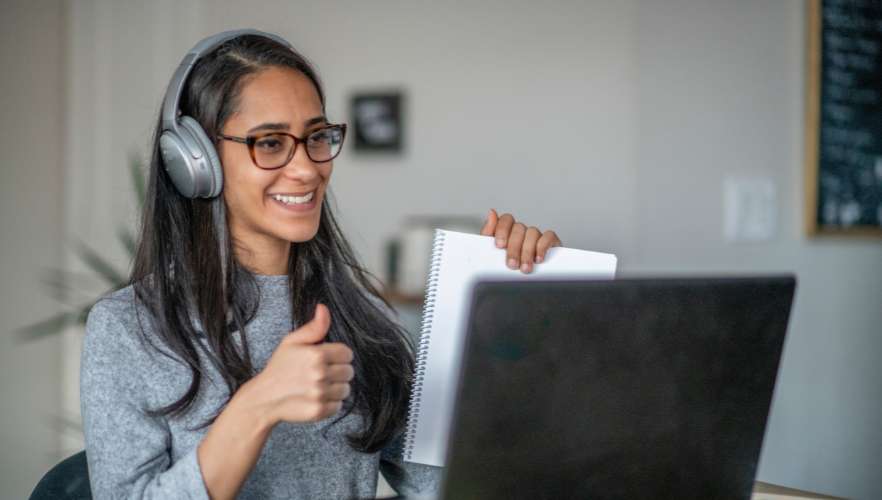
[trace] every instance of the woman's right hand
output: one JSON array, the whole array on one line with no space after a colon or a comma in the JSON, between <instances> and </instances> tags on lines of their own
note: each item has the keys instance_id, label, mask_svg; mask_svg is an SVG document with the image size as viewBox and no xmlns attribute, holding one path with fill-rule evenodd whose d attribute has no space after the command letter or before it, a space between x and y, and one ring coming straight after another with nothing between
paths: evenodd
<instances>
[{"instance_id":1,"label":"woman's right hand","mask_svg":"<svg viewBox=\"0 0 882 500\"><path fill-rule=\"evenodd\" d=\"M343 343L320 343L326 336L330 323L330 313L324 305L318 305L313 319L284 338L271 356L264 370L240 387L227 406L219 415L199 445L197 451L197 457L202 477L211 498L216 499L234 498L256 462L272 428L280 421L295 422L317 421L330 416L340 410L343 401L350 393L350 382L353 377L352 351Z\"/></svg>"},{"instance_id":2,"label":"woman's right hand","mask_svg":"<svg viewBox=\"0 0 882 500\"><path fill-rule=\"evenodd\" d=\"M197 448L197 457L202 477L211 499L233 499L256 462L272 428L281 421L294 422L317 421L330 416L340 410L343 401L350 393L350 382L353 377L352 351L343 343L320 343L326 336L330 323L330 313L324 305L318 305L313 319L284 338L271 356L264 370L240 387L227 406L219 415Z\"/></svg>"},{"instance_id":3,"label":"woman's right hand","mask_svg":"<svg viewBox=\"0 0 882 500\"><path fill-rule=\"evenodd\" d=\"M243 385L235 396L240 407L245 406L261 415L271 427L280 421L293 422L305 422L322 420L338 412L351 390L349 383L355 374L352 365L353 354L350 348L342 343L320 343L326 335L330 325L330 314L326 306L318 303L313 319L287 335L272 354L264 370Z\"/></svg>"}]
</instances>

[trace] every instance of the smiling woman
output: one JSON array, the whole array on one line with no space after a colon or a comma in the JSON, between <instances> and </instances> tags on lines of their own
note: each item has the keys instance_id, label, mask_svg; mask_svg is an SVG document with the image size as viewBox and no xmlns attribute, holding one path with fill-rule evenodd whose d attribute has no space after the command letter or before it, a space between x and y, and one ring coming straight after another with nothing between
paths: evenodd
<instances>
[{"instance_id":1,"label":"smiling woman","mask_svg":"<svg viewBox=\"0 0 882 500\"><path fill-rule=\"evenodd\" d=\"M323 104L314 83L300 72L289 68L270 67L249 78L239 97L238 109L226 122L219 137L234 140L238 136L247 136L243 141L247 147L235 142L221 142L219 150L226 185L223 194L228 210L230 230L241 242L260 242L261 253L252 253L242 264L261 274L284 274L287 270L287 254L293 242L302 242L312 239L318 230L322 206L333 170L332 160L341 149L343 139L342 126L328 126L324 114ZM289 132L298 133L303 139Z\"/></svg>"},{"instance_id":2,"label":"smiling woman","mask_svg":"<svg viewBox=\"0 0 882 500\"><path fill-rule=\"evenodd\" d=\"M440 469L401 462L399 453L414 365L413 345L359 264L336 222L327 199L334 159L342 149L347 126L328 122L321 83L311 65L280 37L251 30L221 33L200 42L187 54L171 81L156 131L139 246L128 286L99 300L89 314L82 357L81 402L92 490L97 497L158 498L344 498L373 496L379 470L399 492L434 490ZM529 272L549 247L561 244L552 230L543 232L491 211L481 234L495 237L513 268Z\"/></svg>"}]
</instances>

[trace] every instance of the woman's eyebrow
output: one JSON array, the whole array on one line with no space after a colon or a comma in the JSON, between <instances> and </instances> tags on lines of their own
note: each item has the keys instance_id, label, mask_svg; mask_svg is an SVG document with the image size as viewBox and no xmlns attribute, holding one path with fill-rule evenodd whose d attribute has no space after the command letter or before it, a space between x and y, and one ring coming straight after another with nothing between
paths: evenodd
<instances>
[{"instance_id":1,"label":"woman's eyebrow","mask_svg":"<svg viewBox=\"0 0 882 500\"><path fill-rule=\"evenodd\" d=\"M272 123L263 123L248 130L247 133L251 133L260 130L284 130L286 131L290 129L290 125L287 123L276 122ZM304 121L304 128L308 128L313 125L321 123L326 123L327 121L325 116L317 116Z\"/></svg>"},{"instance_id":2,"label":"woman's eyebrow","mask_svg":"<svg viewBox=\"0 0 882 500\"><path fill-rule=\"evenodd\" d=\"M313 125L323 123L327 123L326 117L322 115L321 116L317 116L309 119L304 122L304 128L308 128Z\"/></svg>"},{"instance_id":3,"label":"woman's eyebrow","mask_svg":"<svg viewBox=\"0 0 882 500\"><path fill-rule=\"evenodd\" d=\"M263 123L254 127L253 127L246 132L251 133L260 130L288 130L290 126L286 123Z\"/></svg>"}]
</instances>

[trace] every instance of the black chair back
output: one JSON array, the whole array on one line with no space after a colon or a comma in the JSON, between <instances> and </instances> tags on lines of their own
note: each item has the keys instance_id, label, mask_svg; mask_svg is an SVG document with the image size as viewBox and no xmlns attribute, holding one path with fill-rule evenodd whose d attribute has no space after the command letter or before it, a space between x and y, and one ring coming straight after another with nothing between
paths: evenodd
<instances>
[{"instance_id":1,"label":"black chair back","mask_svg":"<svg viewBox=\"0 0 882 500\"><path fill-rule=\"evenodd\" d=\"M62 461L45 474L31 493L30 500L92 500L86 456L85 451L81 451Z\"/></svg>"}]
</instances>

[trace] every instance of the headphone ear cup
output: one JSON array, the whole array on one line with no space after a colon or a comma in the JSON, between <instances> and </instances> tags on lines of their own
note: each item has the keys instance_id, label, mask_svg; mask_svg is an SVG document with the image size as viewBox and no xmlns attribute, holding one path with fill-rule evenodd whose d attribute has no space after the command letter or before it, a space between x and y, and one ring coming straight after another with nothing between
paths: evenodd
<instances>
[{"instance_id":1,"label":"headphone ear cup","mask_svg":"<svg viewBox=\"0 0 882 500\"><path fill-rule=\"evenodd\" d=\"M189 116L182 116L179 123L191 136L195 141L202 153L202 160L206 163L203 167L195 171L195 175L200 178L196 180L196 186L206 186L196 196L207 198L214 198L220 194L223 186L223 178L222 167L213 142L209 139L201 126L196 120Z\"/></svg>"},{"instance_id":2,"label":"headphone ear cup","mask_svg":"<svg viewBox=\"0 0 882 500\"><path fill-rule=\"evenodd\" d=\"M193 159L188 146L175 130L165 130L160 137L160 151L164 168L178 193L187 198L195 198L196 189Z\"/></svg>"}]
</instances>

